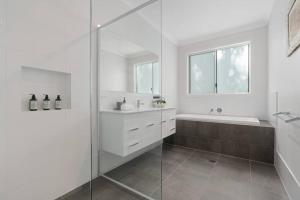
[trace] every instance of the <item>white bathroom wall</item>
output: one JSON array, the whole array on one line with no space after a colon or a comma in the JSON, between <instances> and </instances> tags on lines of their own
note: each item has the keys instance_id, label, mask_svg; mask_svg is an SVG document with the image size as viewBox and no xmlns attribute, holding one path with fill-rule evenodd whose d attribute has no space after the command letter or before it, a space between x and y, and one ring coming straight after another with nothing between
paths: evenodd
<instances>
[{"instance_id":1,"label":"white bathroom wall","mask_svg":"<svg viewBox=\"0 0 300 200\"><path fill-rule=\"evenodd\" d=\"M6 134L4 134L6 131L6 101L5 97L6 89L6 69L5 62L4 33L5 35L4 28L4 23L3 23L6 19L5 8L5 4L4 0L0 0L0 21L2 22L0 25L0 163L5 163L6 159ZM1 194L5 194L5 190L4 186L6 182L6 165L2 164L0 167L0 199L2 199L2 195Z\"/></svg>"},{"instance_id":2,"label":"white bathroom wall","mask_svg":"<svg viewBox=\"0 0 300 200\"><path fill-rule=\"evenodd\" d=\"M101 50L100 61L100 89L102 90L121 91L125 92L127 91L128 69L128 62L126 58L122 56L103 50Z\"/></svg>"},{"instance_id":3,"label":"white bathroom wall","mask_svg":"<svg viewBox=\"0 0 300 200\"><path fill-rule=\"evenodd\" d=\"M211 108L219 107L223 108L223 114L229 115L248 116L258 117L260 119L267 119L267 68L268 60L267 37L267 27L261 28L245 32L237 33L232 35L216 38L212 40L195 43L179 47L178 52L178 85L179 113L196 113L207 114ZM189 54L223 46L245 42L250 40L251 44L250 79L250 94L231 94L199 95L188 95L188 56Z\"/></svg>"},{"instance_id":4,"label":"white bathroom wall","mask_svg":"<svg viewBox=\"0 0 300 200\"><path fill-rule=\"evenodd\" d=\"M300 71L300 48L291 56L287 58L287 14L289 6L289 1L285 0L275 0L269 26L269 118L276 126L276 166L291 200L296 200L300 199L300 122L286 123L281 120L276 120L272 117L272 113L276 110L276 105L272 102L276 101L276 95L273 94L278 92L278 111L289 111L294 115L300 116L300 108L299 104L300 100L300 81L299 77Z\"/></svg>"},{"instance_id":5,"label":"white bathroom wall","mask_svg":"<svg viewBox=\"0 0 300 200\"><path fill-rule=\"evenodd\" d=\"M2 106L6 106L6 112L4 113L6 130L2 131L1 123L0 150L1 156L0 175L0 188L0 199L11 200L21 199L26 200L52 200L82 185L90 180L90 133L89 84L89 26L90 6L89 1L73 0L46 0L42 1L28 0L4 0L0 7L6 11L5 17L1 19L1 63L0 68L1 94L1 117L2 115ZM27 66L42 69L67 73L71 74L71 98L72 110L27 112L22 110L22 66ZM5 151L3 157L3 146ZM2 104L4 99L6 103Z\"/></svg>"},{"instance_id":6,"label":"white bathroom wall","mask_svg":"<svg viewBox=\"0 0 300 200\"><path fill-rule=\"evenodd\" d=\"M178 69L177 66L177 46L169 40L168 39L164 37L163 39L162 46L162 96L166 99L168 107L173 107L178 108L178 87L177 83L178 81L177 74Z\"/></svg>"}]
</instances>

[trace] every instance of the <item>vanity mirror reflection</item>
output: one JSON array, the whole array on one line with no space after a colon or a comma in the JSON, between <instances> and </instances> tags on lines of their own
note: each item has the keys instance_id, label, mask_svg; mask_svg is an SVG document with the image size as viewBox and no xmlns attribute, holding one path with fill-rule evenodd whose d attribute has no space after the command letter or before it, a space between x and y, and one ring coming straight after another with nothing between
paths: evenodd
<instances>
[{"instance_id":1,"label":"vanity mirror reflection","mask_svg":"<svg viewBox=\"0 0 300 200\"><path fill-rule=\"evenodd\" d=\"M148 48L136 41L131 40L120 34L116 34L115 32L106 30L101 33L100 65L100 90L105 91L123 92L140 94L145 95L160 95L160 75L160 60L159 53L152 49Z\"/></svg>"}]
</instances>

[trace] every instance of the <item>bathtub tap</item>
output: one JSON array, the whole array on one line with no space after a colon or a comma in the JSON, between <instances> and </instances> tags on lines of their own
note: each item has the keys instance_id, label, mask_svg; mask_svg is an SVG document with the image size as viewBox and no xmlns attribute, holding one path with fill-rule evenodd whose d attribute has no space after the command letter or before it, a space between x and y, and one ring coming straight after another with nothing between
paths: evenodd
<instances>
[{"instance_id":1,"label":"bathtub tap","mask_svg":"<svg viewBox=\"0 0 300 200\"><path fill-rule=\"evenodd\" d=\"M223 110L223 109L219 107L215 110L220 114L221 114Z\"/></svg>"}]
</instances>

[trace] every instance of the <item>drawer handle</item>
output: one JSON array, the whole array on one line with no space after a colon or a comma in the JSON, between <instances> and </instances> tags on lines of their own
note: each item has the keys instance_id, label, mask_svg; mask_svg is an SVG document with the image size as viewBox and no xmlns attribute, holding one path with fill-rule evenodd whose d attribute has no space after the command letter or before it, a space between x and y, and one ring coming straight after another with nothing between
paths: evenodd
<instances>
[{"instance_id":1,"label":"drawer handle","mask_svg":"<svg viewBox=\"0 0 300 200\"><path fill-rule=\"evenodd\" d=\"M177 128L174 128L170 129L170 131L172 131L176 129Z\"/></svg>"},{"instance_id":2,"label":"drawer handle","mask_svg":"<svg viewBox=\"0 0 300 200\"><path fill-rule=\"evenodd\" d=\"M173 118L169 120L174 121L177 119Z\"/></svg>"},{"instance_id":3,"label":"drawer handle","mask_svg":"<svg viewBox=\"0 0 300 200\"><path fill-rule=\"evenodd\" d=\"M154 123L150 123L152 124L148 124L147 127L148 127L154 126Z\"/></svg>"},{"instance_id":4,"label":"drawer handle","mask_svg":"<svg viewBox=\"0 0 300 200\"><path fill-rule=\"evenodd\" d=\"M163 121L162 122L162 123L166 123L168 121L165 120Z\"/></svg>"},{"instance_id":5,"label":"drawer handle","mask_svg":"<svg viewBox=\"0 0 300 200\"><path fill-rule=\"evenodd\" d=\"M134 128L132 129L128 130L130 131L135 131L139 129L140 128Z\"/></svg>"},{"instance_id":6,"label":"drawer handle","mask_svg":"<svg viewBox=\"0 0 300 200\"><path fill-rule=\"evenodd\" d=\"M135 146L139 144L139 142L137 142L128 146L131 147Z\"/></svg>"}]
</instances>

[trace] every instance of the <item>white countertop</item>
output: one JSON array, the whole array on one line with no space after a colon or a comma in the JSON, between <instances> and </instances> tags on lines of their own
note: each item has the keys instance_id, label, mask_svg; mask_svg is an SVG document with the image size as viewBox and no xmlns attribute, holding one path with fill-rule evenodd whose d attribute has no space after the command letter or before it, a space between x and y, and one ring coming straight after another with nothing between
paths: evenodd
<instances>
[{"instance_id":1,"label":"white countertop","mask_svg":"<svg viewBox=\"0 0 300 200\"><path fill-rule=\"evenodd\" d=\"M107 109L102 109L101 108L100 113L108 113L125 114L129 114L136 113L147 112L158 111L162 110L177 109L173 107L158 108L154 108L150 107L151 108L143 108L130 110L124 111L119 110Z\"/></svg>"}]
</instances>

